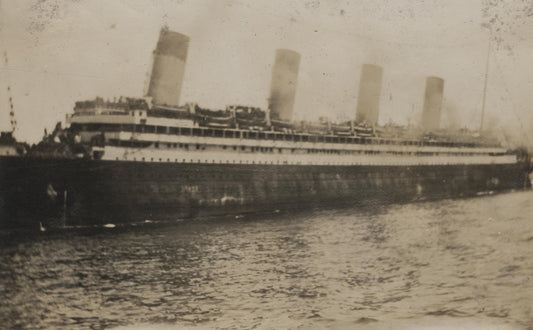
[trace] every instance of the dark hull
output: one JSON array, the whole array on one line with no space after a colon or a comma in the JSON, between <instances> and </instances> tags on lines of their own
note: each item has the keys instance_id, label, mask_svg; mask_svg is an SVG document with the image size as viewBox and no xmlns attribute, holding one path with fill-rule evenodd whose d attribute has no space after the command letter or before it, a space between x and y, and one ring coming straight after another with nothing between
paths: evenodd
<instances>
[{"instance_id":1,"label":"dark hull","mask_svg":"<svg viewBox=\"0 0 533 330\"><path fill-rule=\"evenodd\" d=\"M85 225L142 221L147 220L171 220L209 215L230 214L304 208L316 206L355 205L372 201L388 203L475 195L480 192L519 189L531 186L526 171L518 165L457 165L435 166L334 166L190 164L106 161L75 159L37 159L17 157L0 157L0 218L2 227L49 225Z\"/></svg>"}]
</instances>

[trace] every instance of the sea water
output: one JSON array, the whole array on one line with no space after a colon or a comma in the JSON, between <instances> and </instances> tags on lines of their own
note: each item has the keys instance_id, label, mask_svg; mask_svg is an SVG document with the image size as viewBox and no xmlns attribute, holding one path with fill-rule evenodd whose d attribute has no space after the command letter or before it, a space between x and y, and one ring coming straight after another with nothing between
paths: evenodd
<instances>
[{"instance_id":1,"label":"sea water","mask_svg":"<svg viewBox=\"0 0 533 330\"><path fill-rule=\"evenodd\" d=\"M94 329L106 328L201 329L533 329L533 190L458 200L446 200L397 205L371 205L361 208L235 216L165 224L151 223L140 226L110 226L94 229L69 229L33 233L3 232L0 245L0 324L6 328Z\"/></svg>"}]
</instances>

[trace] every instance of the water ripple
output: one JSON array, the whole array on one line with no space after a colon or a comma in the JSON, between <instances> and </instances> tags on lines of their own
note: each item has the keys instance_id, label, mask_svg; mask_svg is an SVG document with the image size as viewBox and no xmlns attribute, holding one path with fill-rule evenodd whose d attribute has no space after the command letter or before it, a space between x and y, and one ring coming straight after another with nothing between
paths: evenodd
<instances>
[{"instance_id":1,"label":"water ripple","mask_svg":"<svg viewBox=\"0 0 533 330\"><path fill-rule=\"evenodd\" d=\"M465 329L464 324L482 327L490 323L502 329L526 328L533 323L533 257L530 252L533 233L530 217L533 212L533 192L521 192L463 200L449 200L363 209L323 210L264 217L247 216L237 219L226 218L184 222L176 226L154 225L26 234L4 233L0 240L0 323L8 328L46 328L69 329L125 328L186 329L321 329L325 328L416 329L438 326Z\"/></svg>"}]
</instances>

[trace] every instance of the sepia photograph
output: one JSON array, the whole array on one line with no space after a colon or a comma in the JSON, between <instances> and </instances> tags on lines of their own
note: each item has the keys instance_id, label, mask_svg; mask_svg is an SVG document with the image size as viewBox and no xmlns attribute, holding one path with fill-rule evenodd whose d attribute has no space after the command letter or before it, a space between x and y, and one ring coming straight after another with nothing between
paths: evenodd
<instances>
[{"instance_id":1,"label":"sepia photograph","mask_svg":"<svg viewBox=\"0 0 533 330\"><path fill-rule=\"evenodd\" d=\"M533 1L523 0L0 0L0 329L360 329L459 330L474 329L533 330Z\"/></svg>"}]
</instances>

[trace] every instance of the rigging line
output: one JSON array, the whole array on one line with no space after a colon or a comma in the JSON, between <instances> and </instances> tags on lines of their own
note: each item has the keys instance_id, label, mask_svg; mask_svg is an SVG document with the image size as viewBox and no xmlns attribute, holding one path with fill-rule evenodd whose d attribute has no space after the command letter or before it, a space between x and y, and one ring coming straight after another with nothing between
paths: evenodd
<instances>
[{"instance_id":1,"label":"rigging line","mask_svg":"<svg viewBox=\"0 0 533 330\"><path fill-rule=\"evenodd\" d=\"M21 67L9 66L7 66L3 68L0 68L0 71L12 72L16 72L33 73L46 75L65 76L70 76L88 78L100 80L103 80L104 78L99 76L83 74L78 73L58 72L45 70L33 69L29 69Z\"/></svg>"},{"instance_id":2,"label":"rigging line","mask_svg":"<svg viewBox=\"0 0 533 330\"><path fill-rule=\"evenodd\" d=\"M484 118L485 114L486 96L488 77L489 64L491 48L492 35L492 31L491 33L488 42L487 54L485 71L484 80L484 87L483 91L482 108L481 115L480 130L479 128L480 134L483 130Z\"/></svg>"},{"instance_id":3,"label":"rigging line","mask_svg":"<svg viewBox=\"0 0 533 330\"><path fill-rule=\"evenodd\" d=\"M505 77L496 56L494 56L494 61L501 77L501 82L505 91L507 94L511 103L511 108L519 123L522 135L526 138L526 142L531 142L531 141L524 126L520 116L516 110L516 105L508 87L505 81Z\"/></svg>"},{"instance_id":4,"label":"rigging line","mask_svg":"<svg viewBox=\"0 0 533 330\"><path fill-rule=\"evenodd\" d=\"M377 38L369 36L364 34L352 32L342 31L337 30L329 28L322 28L318 31L325 31L328 33L333 33L337 35L341 34L342 35L364 39L368 42L373 42L377 43L386 44L390 46L403 46L416 48L423 49L444 49L463 48L472 47L480 45L485 42L481 41L466 41L462 43L452 44L434 44L410 42L404 42ZM309 23L306 25L310 25Z\"/></svg>"},{"instance_id":5,"label":"rigging line","mask_svg":"<svg viewBox=\"0 0 533 330\"><path fill-rule=\"evenodd\" d=\"M305 29L324 31L328 33L333 33L336 35L345 35L353 37L357 37L369 41L381 43L385 43L390 45L414 47L419 48L432 48L436 49L459 48L472 47L484 43L484 41L472 40L454 44L436 44L430 45L426 43L422 44L414 42L403 42L385 39L374 38L364 34L355 32L351 32L345 31L351 28L345 29L335 29L323 27L319 25L314 25L308 20L297 20L295 24ZM264 11L263 14L278 18L280 14ZM357 30L357 27L352 27L351 30ZM286 19L293 19L290 15ZM346 17L343 17L343 21L346 22Z\"/></svg>"}]
</instances>

